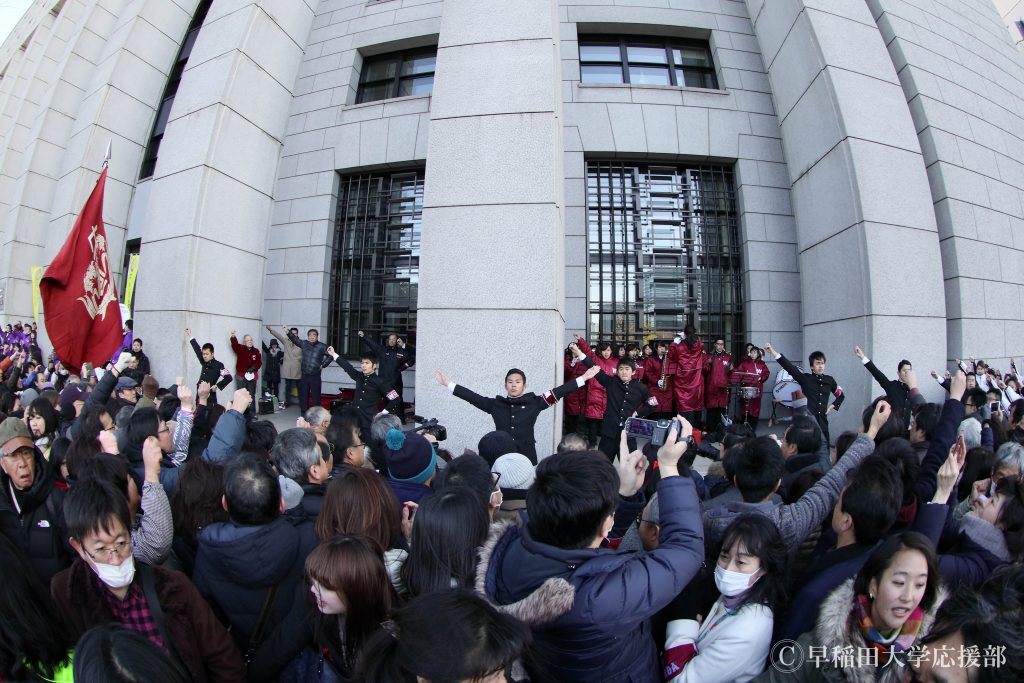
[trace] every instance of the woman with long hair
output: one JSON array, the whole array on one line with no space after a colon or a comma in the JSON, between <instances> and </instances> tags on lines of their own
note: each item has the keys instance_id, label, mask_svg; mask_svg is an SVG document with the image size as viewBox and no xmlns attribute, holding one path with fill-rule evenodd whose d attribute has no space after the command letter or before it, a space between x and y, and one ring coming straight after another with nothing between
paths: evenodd
<instances>
[{"instance_id":1,"label":"woman with long hair","mask_svg":"<svg viewBox=\"0 0 1024 683\"><path fill-rule=\"evenodd\" d=\"M34 400L25 411L25 418L35 444L47 461L50 457L50 449L54 440L58 434L59 418L52 404L48 399L40 397Z\"/></svg>"},{"instance_id":2,"label":"woman with long hair","mask_svg":"<svg viewBox=\"0 0 1024 683\"><path fill-rule=\"evenodd\" d=\"M202 529L211 524L228 521L228 515L222 504L224 493L224 466L198 457L189 460L183 468L174 494L171 499L171 507L174 531L172 548L180 563L180 570L191 577L198 547L197 538Z\"/></svg>"},{"instance_id":3,"label":"woman with long hair","mask_svg":"<svg viewBox=\"0 0 1024 683\"><path fill-rule=\"evenodd\" d=\"M387 619L397 599L383 563L380 549L375 542L365 537L342 534L322 543L310 553L305 562L305 576L316 607L312 613L314 635L317 648L316 658L304 651L305 671L301 677L305 680L318 680L323 683L354 680L355 664L365 645ZM312 663L320 677L310 673Z\"/></svg>"},{"instance_id":4,"label":"woman with long hair","mask_svg":"<svg viewBox=\"0 0 1024 683\"><path fill-rule=\"evenodd\" d=\"M665 678L674 683L697 682L707 683L736 681L742 683L764 671L772 637L774 615L783 601L787 576L787 547L774 523L761 514L751 513L738 517L725 531L714 574L720 597L700 622L688 618L668 622L664 661Z\"/></svg>"},{"instance_id":5,"label":"woman with long hair","mask_svg":"<svg viewBox=\"0 0 1024 683\"><path fill-rule=\"evenodd\" d=\"M413 521L409 555L401 571L404 586L408 594L413 597L427 593L444 591L456 588L472 588L475 576L478 550L484 543L489 527L488 514L479 502L479 496L472 490L458 486L430 494L420 502Z\"/></svg>"},{"instance_id":6,"label":"woman with long hair","mask_svg":"<svg viewBox=\"0 0 1024 683\"><path fill-rule=\"evenodd\" d=\"M498 611L480 596L464 591L447 591L423 595L399 609L383 631L376 634L362 651L358 668L360 680L393 683L504 683L531 640L531 631L522 622Z\"/></svg>"},{"instance_id":7,"label":"woman with long hair","mask_svg":"<svg viewBox=\"0 0 1024 683\"><path fill-rule=\"evenodd\" d=\"M359 535L372 539L383 551L383 558L391 579L397 590L402 591L399 572L408 555L406 542L402 535L401 507L394 493L381 476L369 468L346 468L332 480L328 486L316 523L316 535L322 543L340 534Z\"/></svg>"}]
</instances>

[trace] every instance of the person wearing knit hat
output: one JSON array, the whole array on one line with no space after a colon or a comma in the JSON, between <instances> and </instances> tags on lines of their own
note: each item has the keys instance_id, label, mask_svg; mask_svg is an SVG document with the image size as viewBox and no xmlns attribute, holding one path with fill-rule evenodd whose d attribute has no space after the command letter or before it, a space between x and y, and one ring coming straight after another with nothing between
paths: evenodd
<instances>
[{"instance_id":1,"label":"person wearing knit hat","mask_svg":"<svg viewBox=\"0 0 1024 683\"><path fill-rule=\"evenodd\" d=\"M138 399L134 411L144 408L154 408L158 407L155 399L159 388L159 384L157 380L150 375L146 375L143 379L141 385L142 393L142 397Z\"/></svg>"},{"instance_id":2,"label":"person wearing knit hat","mask_svg":"<svg viewBox=\"0 0 1024 683\"><path fill-rule=\"evenodd\" d=\"M506 454L519 452L515 441L510 433L503 431L493 431L487 433L479 440L477 453L486 460L489 465L493 465L498 458Z\"/></svg>"},{"instance_id":3,"label":"person wearing knit hat","mask_svg":"<svg viewBox=\"0 0 1024 683\"><path fill-rule=\"evenodd\" d=\"M491 471L497 478L497 482L502 494L502 502L498 509L494 511L494 521L510 520L521 526L522 522L521 511L526 509L526 499L527 491L533 484L535 480L535 469L531 461L524 455L520 453L508 453L497 458L491 467Z\"/></svg>"},{"instance_id":4,"label":"person wearing knit hat","mask_svg":"<svg viewBox=\"0 0 1024 683\"><path fill-rule=\"evenodd\" d=\"M404 432L397 429L390 429L386 434L383 452L388 472L388 482L394 491L400 503L411 502L416 503L431 491L429 486L436 471L436 456L431 443L422 435L416 432Z\"/></svg>"}]
</instances>

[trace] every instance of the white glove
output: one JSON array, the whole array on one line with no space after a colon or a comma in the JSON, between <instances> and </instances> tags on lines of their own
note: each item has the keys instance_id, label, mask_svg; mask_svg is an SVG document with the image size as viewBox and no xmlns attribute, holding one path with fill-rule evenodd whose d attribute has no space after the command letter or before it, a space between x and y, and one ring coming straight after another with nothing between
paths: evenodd
<instances>
[{"instance_id":1,"label":"white glove","mask_svg":"<svg viewBox=\"0 0 1024 683\"><path fill-rule=\"evenodd\" d=\"M119 357L115 364L115 369L120 373L124 371L130 361L133 357L132 352L122 351Z\"/></svg>"}]
</instances>

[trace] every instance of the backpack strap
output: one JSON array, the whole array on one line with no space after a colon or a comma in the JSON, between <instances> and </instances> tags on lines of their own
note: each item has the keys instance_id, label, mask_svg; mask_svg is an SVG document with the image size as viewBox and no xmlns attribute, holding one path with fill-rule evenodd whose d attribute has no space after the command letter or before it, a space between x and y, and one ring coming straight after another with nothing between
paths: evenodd
<instances>
[{"instance_id":1,"label":"backpack strap","mask_svg":"<svg viewBox=\"0 0 1024 683\"><path fill-rule=\"evenodd\" d=\"M157 596L155 582L155 572L149 564L138 562L137 569L141 579L148 607L156 623L158 630L171 658L180 663L181 659L166 627L164 612Z\"/></svg>"},{"instance_id":2,"label":"backpack strap","mask_svg":"<svg viewBox=\"0 0 1024 683\"><path fill-rule=\"evenodd\" d=\"M248 667L263 639L265 629L275 599L279 584L275 584L269 589L264 601L257 621L253 632L251 636L243 659L246 666Z\"/></svg>"}]
</instances>

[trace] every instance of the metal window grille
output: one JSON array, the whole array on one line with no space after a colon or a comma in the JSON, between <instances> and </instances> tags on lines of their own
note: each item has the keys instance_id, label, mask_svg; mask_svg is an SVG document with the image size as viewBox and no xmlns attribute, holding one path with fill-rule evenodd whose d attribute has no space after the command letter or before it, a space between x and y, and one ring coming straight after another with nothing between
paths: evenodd
<instances>
[{"instance_id":1,"label":"metal window grille","mask_svg":"<svg viewBox=\"0 0 1024 683\"><path fill-rule=\"evenodd\" d=\"M646 165L594 160L587 163L587 206L589 267L588 338L619 343L636 342L641 344L653 338L671 338L688 323L694 324L705 342L715 336L724 336L728 349L735 350L743 344L744 320L741 251L733 171L724 166Z\"/></svg>"},{"instance_id":2,"label":"metal window grille","mask_svg":"<svg viewBox=\"0 0 1024 683\"><path fill-rule=\"evenodd\" d=\"M422 169L397 173L345 175L341 179L331 261L329 312L329 337L342 355L351 357L360 353L359 329L375 339L392 331L414 342L416 326L416 314L424 176Z\"/></svg>"},{"instance_id":3,"label":"metal window grille","mask_svg":"<svg viewBox=\"0 0 1024 683\"><path fill-rule=\"evenodd\" d=\"M629 36L597 36L579 36L579 50L581 83L615 83L664 85L718 89L718 82L708 41L671 38L648 38Z\"/></svg>"},{"instance_id":4,"label":"metal window grille","mask_svg":"<svg viewBox=\"0 0 1024 683\"><path fill-rule=\"evenodd\" d=\"M369 57L364 60L356 100L356 104L397 97L430 94L433 86L437 47L436 46Z\"/></svg>"}]
</instances>

